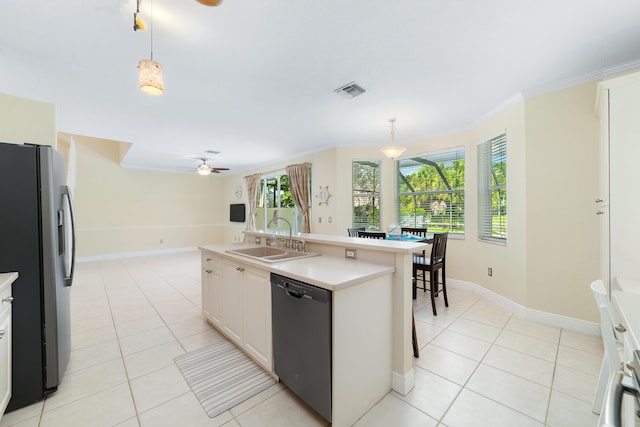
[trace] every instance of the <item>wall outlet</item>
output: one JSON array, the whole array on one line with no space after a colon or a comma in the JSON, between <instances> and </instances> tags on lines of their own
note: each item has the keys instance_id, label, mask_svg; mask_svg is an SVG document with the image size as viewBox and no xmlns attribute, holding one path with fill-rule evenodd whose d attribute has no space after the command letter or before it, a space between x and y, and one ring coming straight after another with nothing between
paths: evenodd
<instances>
[{"instance_id":1,"label":"wall outlet","mask_svg":"<svg viewBox=\"0 0 640 427\"><path fill-rule=\"evenodd\" d=\"M257 244L261 244L261 237L256 236L254 239L254 242Z\"/></svg>"},{"instance_id":2,"label":"wall outlet","mask_svg":"<svg viewBox=\"0 0 640 427\"><path fill-rule=\"evenodd\" d=\"M318 223L322 223L322 217L318 217Z\"/></svg>"},{"instance_id":3,"label":"wall outlet","mask_svg":"<svg viewBox=\"0 0 640 427\"><path fill-rule=\"evenodd\" d=\"M159 242L161 243L159 244L163 244L164 243L164 239L161 238Z\"/></svg>"},{"instance_id":4,"label":"wall outlet","mask_svg":"<svg viewBox=\"0 0 640 427\"><path fill-rule=\"evenodd\" d=\"M345 258L350 259L357 259L357 250L355 249L349 249L345 248Z\"/></svg>"},{"instance_id":5,"label":"wall outlet","mask_svg":"<svg viewBox=\"0 0 640 427\"><path fill-rule=\"evenodd\" d=\"M328 223L332 223L332 217L328 217L327 221L328 219Z\"/></svg>"},{"instance_id":6,"label":"wall outlet","mask_svg":"<svg viewBox=\"0 0 640 427\"><path fill-rule=\"evenodd\" d=\"M488 276L491 277L492 277L492 269L490 266L488 269Z\"/></svg>"}]
</instances>

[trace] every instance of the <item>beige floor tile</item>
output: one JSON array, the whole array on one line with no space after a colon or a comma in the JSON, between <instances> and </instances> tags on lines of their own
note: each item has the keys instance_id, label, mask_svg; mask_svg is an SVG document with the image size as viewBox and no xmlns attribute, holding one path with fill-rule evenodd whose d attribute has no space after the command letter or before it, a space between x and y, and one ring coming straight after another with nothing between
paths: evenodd
<instances>
[{"instance_id":1,"label":"beige floor tile","mask_svg":"<svg viewBox=\"0 0 640 427\"><path fill-rule=\"evenodd\" d=\"M599 375L600 368L602 363L603 355L601 354L597 354L574 348L560 345L558 351L557 363L560 365L569 367L576 370L592 375Z\"/></svg>"},{"instance_id":2,"label":"beige floor tile","mask_svg":"<svg viewBox=\"0 0 640 427\"><path fill-rule=\"evenodd\" d=\"M464 389L446 414L442 421L447 427L528 427L543 427L545 424L535 420L523 414L469 390Z\"/></svg>"},{"instance_id":3,"label":"beige floor tile","mask_svg":"<svg viewBox=\"0 0 640 427\"><path fill-rule=\"evenodd\" d=\"M180 344L184 347L187 352L193 351L207 346L227 339L224 336L216 330L214 328L201 332L179 339Z\"/></svg>"},{"instance_id":4,"label":"beige floor tile","mask_svg":"<svg viewBox=\"0 0 640 427\"><path fill-rule=\"evenodd\" d=\"M0 422L0 426L3 427L39 427L40 423L40 416L38 416L31 418L15 423L7 424ZM4 422L4 418L3 416L3 420Z\"/></svg>"},{"instance_id":5,"label":"beige floor tile","mask_svg":"<svg viewBox=\"0 0 640 427\"><path fill-rule=\"evenodd\" d=\"M566 329L562 329L560 344L569 347L571 347L589 352L600 355L604 354L602 338L598 336L584 334Z\"/></svg>"},{"instance_id":6,"label":"beige floor tile","mask_svg":"<svg viewBox=\"0 0 640 427\"><path fill-rule=\"evenodd\" d=\"M557 350L557 344L544 340L542 340L518 333L505 330L504 329L496 340L495 344L549 361L555 362Z\"/></svg>"},{"instance_id":7,"label":"beige floor tile","mask_svg":"<svg viewBox=\"0 0 640 427\"><path fill-rule=\"evenodd\" d=\"M591 412L591 403L580 400L554 390L551 394L549 413L547 424L550 427L575 427L596 426L598 421L598 416Z\"/></svg>"},{"instance_id":8,"label":"beige floor tile","mask_svg":"<svg viewBox=\"0 0 640 427\"><path fill-rule=\"evenodd\" d=\"M494 314L498 314L506 316L510 316L512 313L511 311L499 304L495 302L485 298L480 298L477 302L473 304L472 308L475 309L489 312Z\"/></svg>"},{"instance_id":9,"label":"beige floor tile","mask_svg":"<svg viewBox=\"0 0 640 427\"><path fill-rule=\"evenodd\" d=\"M144 350L124 357L125 365L130 380L141 376L159 369L174 364L173 359L177 356L186 353L178 343L174 341Z\"/></svg>"},{"instance_id":10,"label":"beige floor tile","mask_svg":"<svg viewBox=\"0 0 640 427\"><path fill-rule=\"evenodd\" d=\"M175 342L176 340L170 330L165 326L161 326L161 327L149 330L122 338L119 341L123 356L124 355L129 355L153 347L166 343Z\"/></svg>"},{"instance_id":11,"label":"beige floor tile","mask_svg":"<svg viewBox=\"0 0 640 427\"><path fill-rule=\"evenodd\" d=\"M110 314L104 313L97 316L81 320L71 322L71 334L85 333L88 332L106 327L113 326L113 320Z\"/></svg>"},{"instance_id":12,"label":"beige floor tile","mask_svg":"<svg viewBox=\"0 0 640 427\"><path fill-rule=\"evenodd\" d=\"M139 422L137 416L135 417L133 417L123 422L118 424L115 426L113 427L139 427Z\"/></svg>"},{"instance_id":13,"label":"beige floor tile","mask_svg":"<svg viewBox=\"0 0 640 427\"><path fill-rule=\"evenodd\" d=\"M8 413L5 413L0 421L0 427L7 427L15 425L21 422L31 421L35 418L38 423L42 412L44 404L44 400L13 411Z\"/></svg>"},{"instance_id":14,"label":"beige floor tile","mask_svg":"<svg viewBox=\"0 0 640 427\"><path fill-rule=\"evenodd\" d=\"M449 330L473 337L484 341L491 342L495 341L501 330L501 328L470 320L463 318L459 318L451 324L448 329Z\"/></svg>"},{"instance_id":15,"label":"beige floor tile","mask_svg":"<svg viewBox=\"0 0 640 427\"><path fill-rule=\"evenodd\" d=\"M396 427L409 426L434 427L438 424L436 420L427 415L392 395L387 395L377 404L353 425L356 427L388 427L392 426Z\"/></svg>"},{"instance_id":16,"label":"beige floor tile","mask_svg":"<svg viewBox=\"0 0 640 427\"><path fill-rule=\"evenodd\" d=\"M123 338L143 332L166 326L163 320L156 314L151 316L122 323L117 324L116 327L118 338Z\"/></svg>"},{"instance_id":17,"label":"beige floor tile","mask_svg":"<svg viewBox=\"0 0 640 427\"><path fill-rule=\"evenodd\" d=\"M114 323L117 325L128 322L152 316L157 315L156 310L150 305L146 307L141 307L131 310L114 313L113 314Z\"/></svg>"},{"instance_id":18,"label":"beige floor tile","mask_svg":"<svg viewBox=\"0 0 640 427\"><path fill-rule=\"evenodd\" d=\"M551 362L531 356L527 354L496 345L493 345L481 363L502 370L547 387L551 387L553 379L555 364Z\"/></svg>"},{"instance_id":19,"label":"beige floor tile","mask_svg":"<svg viewBox=\"0 0 640 427\"><path fill-rule=\"evenodd\" d=\"M85 347L71 351L69 364L68 364L66 373L68 373L94 366L110 360L116 359L121 357L120 348L117 340L115 339L103 343Z\"/></svg>"},{"instance_id":20,"label":"beige floor tile","mask_svg":"<svg viewBox=\"0 0 640 427\"><path fill-rule=\"evenodd\" d=\"M415 373L415 386L405 397L395 392L391 393L396 397L402 400L437 420L441 419L444 414L457 396L462 387L456 384L419 367L414 369Z\"/></svg>"},{"instance_id":21,"label":"beige floor tile","mask_svg":"<svg viewBox=\"0 0 640 427\"><path fill-rule=\"evenodd\" d=\"M76 333L71 335L71 349L75 350L111 341L117 338L114 326L110 325L87 331L78 333Z\"/></svg>"},{"instance_id":22,"label":"beige floor tile","mask_svg":"<svg viewBox=\"0 0 640 427\"><path fill-rule=\"evenodd\" d=\"M432 342L432 344L477 361L480 361L484 356L491 345L490 343L471 337L451 331L447 329L435 338Z\"/></svg>"},{"instance_id":23,"label":"beige floor tile","mask_svg":"<svg viewBox=\"0 0 640 427\"><path fill-rule=\"evenodd\" d=\"M177 323L169 324L169 327L174 335L178 338L182 338L202 332L209 331L215 329L207 321L204 316L200 312L194 316L188 318Z\"/></svg>"},{"instance_id":24,"label":"beige floor tile","mask_svg":"<svg viewBox=\"0 0 640 427\"><path fill-rule=\"evenodd\" d=\"M420 358L414 360L414 364L459 385L464 385L478 366L479 362L442 348L435 345L426 345L421 351Z\"/></svg>"},{"instance_id":25,"label":"beige floor tile","mask_svg":"<svg viewBox=\"0 0 640 427\"><path fill-rule=\"evenodd\" d=\"M180 372L174 364L166 367L134 379L130 382L137 412L142 413L184 394L191 391L189 386Z\"/></svg>"},{"instance_id":26,"label":"beige floor tile","mask_svg":"<svg viewBox=\"0 0 640 427\"><path fill-rule=\"evenodd\" d=\"M496 312L474 308L479 304L477 303L462 314L461 317L465 319L478 322L499 328L503 328L513 314L504 310L496 311Z\"/></svg>"},{"instance_id":27,"label":"beige floor tile","mask_svg":"<svg viewBox=\"0 0 640 427\"><path fill-rule=\"evenodd\" d=\"M329 423L307 406L286 388L266 400L240 415L236 418L242 427L295 427L318 426L327 426Z\"/></svg>"},{"instance_id":28,"label":"beige floor tile","mask_svg":"<svg viewBox=\"0 0 640 427\"><path fill-rule=\"evenodd\" d=\"M545 325L532 321L512 316L506 325L504 329L514 332L521 333L521 334L555 343L558 343L560 338L561 328Z\"/></svg>"},{"instance_id":29,"label":"beige floor tile","mask_svg":"<svg viewBox=\"0 0 640 427\"><path fill-rule=\"evenodd\" d=\"M544 423L546 415L550 392L550 388L537 384L514 375L486 365L481 364L472 376L465 388L489 398L539 421Z\"/></svg>"},{"instance_id":30,"label":"beige floor tile","mask_svg":"<svg viewBox=\"0 0 640 427\"><path fill-rule=\"evenodd\" d=\"M598 375L590 375L561 365L557 365L553 385L553 389L559 392L569 395L573 397L590 403L593 401L593 397L597 383Z\"/></svg>"},{"instance_id":31,"label":"beige floor tile","mask_svg":"<svg viewBox=\"0 0 640 427\"><path fill-rule=\"evenodd\" d=\"M76 426L111 427L128 419L135 416L135 411L128 384L122 384L112 388L96 393L84 398L43 413L40 427L63 427Z\"/></svg>"},{"instance_id":32,"label":"beige floor tile","mask_svg":"<svg viewBox=\"0 0 640 427\"><path fill-rule=\"evenodd\" d=\"M61 406L115 386L119 384L127 383L127 378L122 359L119 358L96 365L79 371L68 373L64 376L62 381L57 391L46 398L44 408L45 413Z\"/></svg>"},{"instance_id":33,"label":"beige floor tile","mask_svg":"<svg viewBox=\"0 0 640 427\"><path fill-rule=\"evenodd\" d=\"M240 415L268 399L281 391L287 387L283 383L279 382L255 395L243 402L230 409L231 414L235 417Z\"/></svg>"},{"instance_id":34,"label":"beige floor tile","mask_svg":"<svg viewBox=\"0 0 640 427\"><path fill-rule=\"evenodd\" d=\"M437 316L433 315L430 303L429 304L414 312L415 319L424 322L443 328L447 327L457 319L464 312L463 308L450 307L446 310L439 310Z\"/></svg>"},{"instance_id":35,"label":"beige floor tile","mask_svg":"<svg viewBox=\"0 0 640 427\"><path fill-rule=\"evenodd\" d=\"M416 333L418 338L419 348L423 347L430 342L439 334L445 329L416 319L415 323L416 327Z\"/></svg>"},{"instance_id":36,"label":"beige floor tile","mask_svg":"<svg viewBox=\"0 0 640 427\"><path fill-rule=\"evenodd\" d=\"M184 322L190 321L199 316L202 318L201 309L190 303L190 306L178 309L168 311L160 312L160 315L167 324L171 326Z\"/></svg>"},{"instance_id":37,"label":"beige floor tile","mask_svg":"<svg viewBox=\"0 0 640 427\"><path fill-rule=\"evenodd\" d=\"M233 418L228 410L216 418L209 418L197 399L192 392L188 392L180 396L150 410L139 414L140 427L174 427L178 426L201 427L211 427L222 426Z\"/></svg>"}]
</instances>

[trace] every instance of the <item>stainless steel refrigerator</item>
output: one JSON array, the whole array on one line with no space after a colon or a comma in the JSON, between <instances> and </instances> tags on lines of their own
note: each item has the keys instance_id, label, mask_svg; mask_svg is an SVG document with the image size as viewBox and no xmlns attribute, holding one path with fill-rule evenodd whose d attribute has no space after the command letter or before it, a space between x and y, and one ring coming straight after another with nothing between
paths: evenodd
<instances>
[{"instance_id":1,"label":"stainless steel refrigerator","mask_svg":"<svg viewBox=\"0 0 640 427\"><path fill-rule=\"evenodd\" d=\"M74 265L74 237L72 205L69 190L66 184L66 172L65 163L61 155L49 146L23 145L0 143L0 272L18 271L19 276L13 285L12 395L7 412L39 401L58 388L68 363L70 354L70 294Z\"/></svg>"}]
</instances>

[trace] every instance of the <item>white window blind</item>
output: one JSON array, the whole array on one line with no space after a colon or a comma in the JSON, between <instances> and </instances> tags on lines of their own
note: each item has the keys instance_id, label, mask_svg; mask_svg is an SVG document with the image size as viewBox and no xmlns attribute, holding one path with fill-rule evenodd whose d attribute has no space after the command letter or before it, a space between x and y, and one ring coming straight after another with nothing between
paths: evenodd
<instances>
[{"instance_id":1,"label":"white window blind","mask_svg":"<svg viewBox=\"0 0 640 427\"><path fill-rule=\"evenodd\" d=\"M352 161L352 227L364 227L371 230L380 230L380 161Z\"/></svg>"},{"instance_id":2,"label":"white window blind","mask_svg":"<svg viewBox=\"0 0 640 427\"><path fill-rule=\"evenodd\" d=\"M478 159L478 219L479 239L489 241L505 243L507 238L507 176L506 172L507 158L507 141L506 132L478 145L477 149Z\"/></svg>"}]
</instances>

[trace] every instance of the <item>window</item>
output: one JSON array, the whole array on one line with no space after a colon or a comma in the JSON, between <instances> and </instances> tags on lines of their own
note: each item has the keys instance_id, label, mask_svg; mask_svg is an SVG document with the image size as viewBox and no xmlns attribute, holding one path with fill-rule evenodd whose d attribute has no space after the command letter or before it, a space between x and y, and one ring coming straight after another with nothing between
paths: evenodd
<instances>
[{"instance_id":1,"label":"window","mask_svg":"<svg viewBox=\"0 0 640 427\"><path fill-rule=\"evenodd\" d=\"M355 227L362 227L373 230L380 230L380 161L353 161L352 164L352 226Z\"/></svg>"},{"instance_id":2,"label":"window","mask_svg":"<svg viewBox=\"0 0 640 427\"><path fill-rule=\"evenodd\" d=\"M463 147L452 150L419 157L398 160L398 188L396 204L398 222L403 227L426 227L429 232L448 232L463 235L465 230L464 209L464 190L465 174L464 151Z\"/></svg>"},{"instance_id":3,"label":"window","mask_svg":"<svg viewBox=\"0 0 640 427\"><path fill-rule=\"evenodd\" d=\"M287 219L291 224L293 234L297 233L302 226L302 217L298 212L295 206L293 198L290 191L288 176L283 170L261 178L261 183L256 210L256 223L255 225L257 230L268 230L272 231L276 230L280 234L289 234L289 227L285 221L278 221L268 224L275 215Z\"/></svg>"},{"instance_id":4,"label":"window","mask_svg":"<svg viewBox=\"0 0 640 427\"><path fill-rule=\"evenodd\" d=\"M506 143L506 132L498 136L478 145L478 207L479 239L505 243L507 238L507 187L506 166L507 162Z\"/></svg>"}]
</instances>

